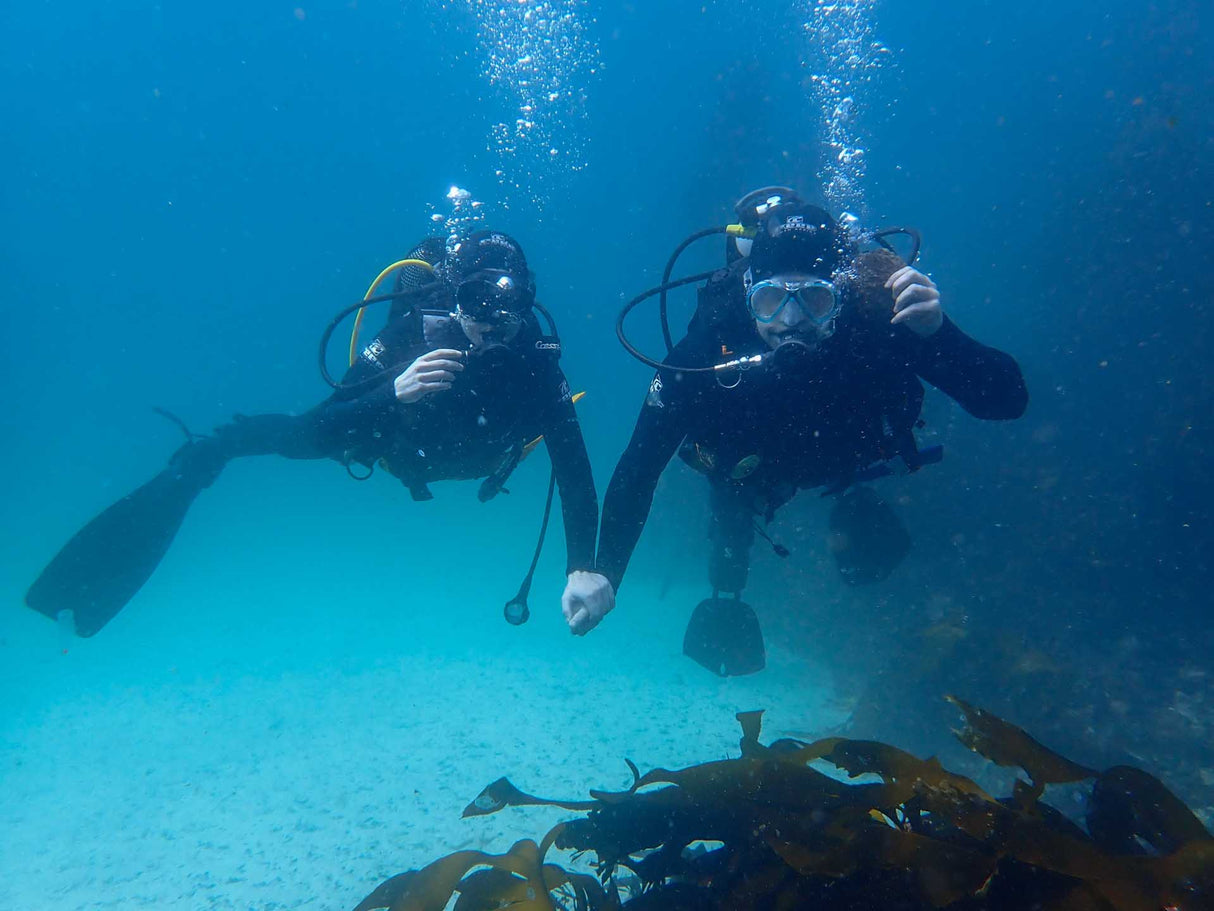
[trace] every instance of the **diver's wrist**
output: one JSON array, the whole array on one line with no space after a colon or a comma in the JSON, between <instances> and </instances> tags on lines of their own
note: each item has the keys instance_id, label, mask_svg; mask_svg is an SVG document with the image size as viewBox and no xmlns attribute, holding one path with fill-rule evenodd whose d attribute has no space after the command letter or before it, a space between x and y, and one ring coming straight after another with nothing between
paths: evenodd
<instances>
[{"instance_id":1,"label":"diver's wrist","mask_svg":"<svg viewBox=\"0 0 1214 911\"><path fill-rule=\"evenodd\" d=\"M960 331L946 314L942 314L941 324L933 330L930 334L922 335L915 333L917 339L923 344L935 348L946 347L955 341Z\"/></svg>"}]
</instances>

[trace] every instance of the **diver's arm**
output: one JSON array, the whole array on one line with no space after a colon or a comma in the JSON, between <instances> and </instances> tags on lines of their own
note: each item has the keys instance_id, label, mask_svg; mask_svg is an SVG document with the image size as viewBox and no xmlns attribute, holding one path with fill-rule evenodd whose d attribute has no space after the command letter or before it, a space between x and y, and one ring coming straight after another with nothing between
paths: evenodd
<instances>
[{"instance_id":1,"label":"diver's arm","mask_svg":"<svg viewBox=\"0 0 1214 911\"><path fill-rule=\"evenodd\" d=\"M572 633L583 636L592 629L615 607L614 587L594 567L596 538L598 527L598 507L591 469L580 428L566 386L564 399L555 411L557 422L549 426L544 436L560 489L567 545L567 583L561 598L562 612Z\"/></svg>"},{"instance_id":2,"label":"diver's arm","mask_svg":"<svg viewBox=\"0 0 1214 911\"><path fill-rule=\"evenodd\" d=\"M906 330L902 336L909 350L909 361L918 375L954 399L969 413L977 418L991 420L1006 420L1020 417L1027 407L1028 393L1020 368L1014 358L1003 352L981 344L964 333L945 315L941 327L929 336L919 337Z\"/></svg>"},{"instance_id":3,"label":"diver's arm","mask_svg":"<svg viewBox=\"0 0 1214 911\"><path fill-rule=\"evenodd\" d=\"M540 424L560 491L567 546L567 582L561 598L562 612L572 633L583 636L596 626L614 607L614 591L608 581L594 570L595 546L598 524L598 507L591 468L568 384L554 360L544 375L544 387L540 394L541 412Z\"/></svg>"},{"instance_id":4,"label":"diver's arm","mask_svg":"<svg viewBox=\"0 0 1214 911\"><path fill-rule=\"evenodd\" d=\"M659 477L686 434L686 407L679 408L672 402L656 404L648 398L639 417L629 444L616 468L604 499L597 564L597 571L605 575L617 591L649 512Z\"/></svg>"},{"instance_id":5,"label":"diver's arm","mask_svg":"<svg viewBox=\"0 0 1214 911\"><path fill-rule=\"evenodd\" d=\"M892 273L884 283L894 301L892 322L896 335L906 347L908 361L917 374L956 400L968 412L978 418L993 420L1019 418L1027 407L1027 390L1018 365L1009 355L982 345L966 335L947 318L941 306L939 289L929 276L908 265Z\"/></svg>"},{"instance_id":6,"label":"diver's arm","mask_svg":"<svg viewBox=\"0 0 1214 911\"><path fill-rule=\"evenodd\" d=\"M593 571L598 521L598 503L590 463L573 404L567 399L552 411L552 417L544 428L544 440L555 472L561 500L567 551L567 574L577 571Z\"/></svg>"}]
</instances>

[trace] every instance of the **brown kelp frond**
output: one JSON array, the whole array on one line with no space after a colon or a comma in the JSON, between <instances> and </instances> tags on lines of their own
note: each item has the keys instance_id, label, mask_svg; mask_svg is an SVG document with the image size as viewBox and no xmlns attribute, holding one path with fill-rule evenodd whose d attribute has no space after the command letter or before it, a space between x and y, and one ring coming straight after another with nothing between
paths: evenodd
<instances>
[{"instance_id":1,"label":"brown kelp frond","mask_svg":"<svg viewBox=\"0 0 1214 911\"><path fill-rule=\"evenodd\" d=\"M461 814L463 818L478 816L489 815L507 807L528 806L552 806L577 811L594 809L598 804L594 801L560 801L534 797L518 790L507 778L502 777L485 787L477 797L465 807Z\"/></svg>"},{"instance_id":2,"label":"brown kelp frond","mask_svg":"<svg viewBox=\"0 0 1214 911\"><path fill-rule=\"evenodd\" d=\"M440 911L457 895L455 910L576 911L623 908L629 911L746 911L775 908L989 909L1019 907L1083 911L1148 911L1214 908L1214 839L1194 814L1153 775L1123 765L1098 773L1052 752L1018 727L955 697L947 697L965 716L961 742L998 765L1021 767L1033 781L1006 798L995 799L972 780L885 743L834 737L811 743L789 740L760 743L762 712L739 712L741 756L673 770L654 769L643 775L629 762L635 783L624 792L592 792L590 801L548 800L522 793L503 777L486 788L463 815L485 815L509 806L544 805L585 813L552 829L540 844L520 840L503 856L465 850L383 882L355 911ZM1039 799L1046 785L1094 778L1084 829ZM599 878L544 862L550 848L592 858ZM823 761L845 772L848 780L832 777L811 766Z\"/></svg>"},{"instance_id":3,"label":"brown kelp frond","mask_svg":"<svg viewBox=\"0 0 1214 911\"><path fill-rule=\"evenodd\" d=\"M966 726L954 734L962 744L1000 766L1018 766L1027 773L1035 785L1045 785L1078 781L1096 776L1097 772L1075 763L1048 749L1020 728L949 694L946 699L962 711Z\"/></svg>"}]
</instances>

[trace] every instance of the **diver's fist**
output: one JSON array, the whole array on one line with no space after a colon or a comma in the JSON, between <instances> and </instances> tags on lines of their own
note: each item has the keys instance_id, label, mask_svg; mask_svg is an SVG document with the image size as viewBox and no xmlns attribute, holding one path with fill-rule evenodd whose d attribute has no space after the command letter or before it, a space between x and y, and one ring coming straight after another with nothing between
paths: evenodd
<instances>
[{"instance_id":1,"label":"diver's fist","mask_svg":"<svg viewBox=\"0 0 1214 911\"><path fill-rule=\"evenodd\" d=\"M562 596L562 610L572 633L576 635L583 635L593 629L615 605L615 592L607 578L599 573L577 570L569 574L566 588Z\"/></svg>"},{"instance_id":2,"label":"diver's fist","mask_svg":"<svg viewBox=\"0 0 1214 911\"><path fill-rule=\"evenodd\" d=\"M424 397L450 388L456 374L464 369L462 352L454 349L436 349L420 356L412 362L406 370L394 380L395 397L404 404L412 404Z\"/></svg>"},{"instance_id":3,"label":"diver's fist","mask_svg":"<svg viewBox=\"0 0 1214 911\"><path fill-rule=\"evenodd\" d=\"M929 277L910 266L905 266L892 274L885 282L885 287L890 289L894 302L892 323L904 325L920 336L925 337L932 335L942 326L944 315L937 286Z\"/></svg>"}]
</instances>

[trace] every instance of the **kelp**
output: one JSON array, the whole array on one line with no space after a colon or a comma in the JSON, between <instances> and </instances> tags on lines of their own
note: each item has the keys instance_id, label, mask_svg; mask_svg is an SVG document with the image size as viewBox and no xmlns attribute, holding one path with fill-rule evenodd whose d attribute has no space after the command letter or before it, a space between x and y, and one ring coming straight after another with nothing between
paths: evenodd
<instances>
[{"instance_id":1,"label":"kelp","mask_svg":"<svg viewBox=\"0 0 1214 911\"><path fill-rule=\"evenodd\" d=\"M461 911L486 911L508 905L517 911L547 911L554 908L553 895L571 899L575 908L612 908L618 906L618 899L609 897L598 880L592 876L567 871L557 865L543 864L543 856L563 826L557 825L540 846L528 839L517 841L506 854L492 855L477 851L459 851L442 858L419 870L396 875L380 885L353 910L370 911L389 908L393 911L442 911L457 891L460 895L456 907Z\"/></svg>"},{"instance_id":2,"label":"kelp","mask_svg":"<svg viewBox=\"0 0 1214 911\"><path fill-rule=\"evenodd\" d=\"M465 816L487 815L512 806L552 806L585 814L555 826L540 843L523 839L502 856L464 850L383 882L354 911L439 911L455 899L455 911L577 909L700 911L797 908L978 909L1023 908L1134 911L1214 908L1214 839L1194 814L1149 773L1122 765L1100 773L1058 755L1012 724L950 695L965 724L954 732L962 744L995 764L1023 770L1010 797L995 798L971 779L884 743L833 737L811 743L789 739L760 743L762 712L739 713L741 756L677 769L654 769L642 775L630 761L634 784L623 792L591 791L589 801L544 799L522 792L503 777L490 785L463 811ZM1047 785L1092 780L1084 829L1041 800ZM573 872L545 859L552 848L588 858L597 876Z\"/></svg>"}]
</instances>

